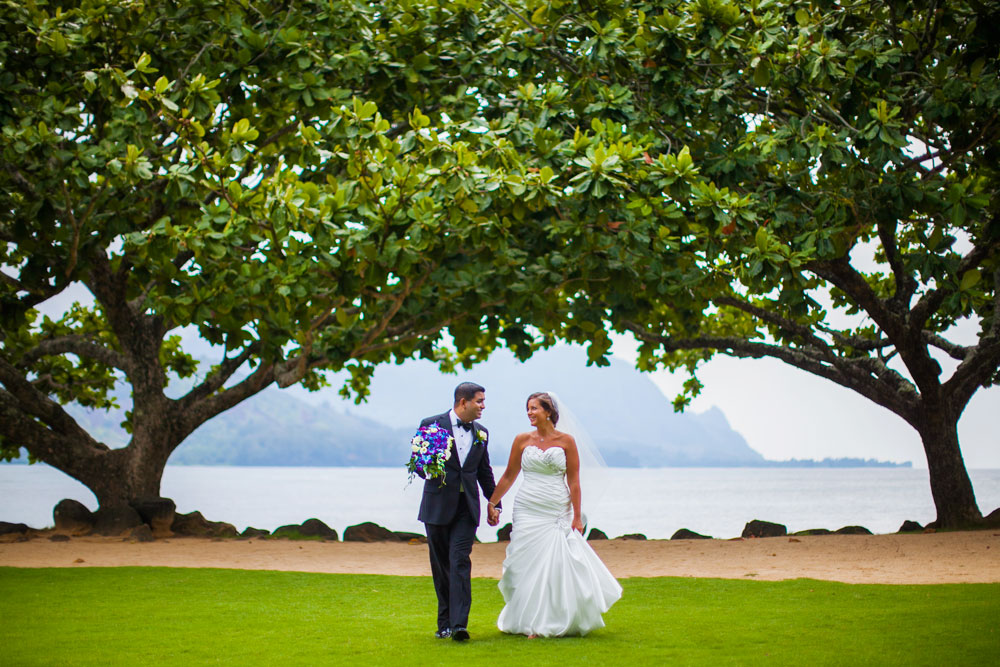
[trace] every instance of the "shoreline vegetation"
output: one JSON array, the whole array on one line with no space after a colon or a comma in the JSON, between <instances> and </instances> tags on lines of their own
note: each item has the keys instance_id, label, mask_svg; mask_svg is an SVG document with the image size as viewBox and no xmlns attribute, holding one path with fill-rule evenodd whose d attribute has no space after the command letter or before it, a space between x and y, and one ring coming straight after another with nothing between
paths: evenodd
<instances>
[{"instance_id":1,"label":"shoreline vegetation","mask_svg":"<svg viewBox=\"0 0 1000 667\"><path fill-rule=\"evenodd\" d=\"M273 539L360 542L427 542L423 533L391 530L374 522L368 521L346 527L342 535L318 518L309 518L301 523L280 526L273 531L249 526L241 532L230 522L207 520L201 512L177 513L175 503L169 498L147 498L116 512L92 511L78 501L70 499L61 500L53 509L53 525L41 528L0 520L0 543L22 542L37 538L47 538L51 541L67 541L72 538L95 535L144 542L176 537L195 537L219 539ZM784 524L754 519L745 524L740 536L734 537L703 535L686 528L677 529L667 541L686 540L721 540L838 535L875 535L872 531L862 525L848 525L834 529L819 527L790 532ZM637 532L612 537L596 526L585 526L587 541L625 540L648 541L646 535ZM924 525L912 520L904 520L896 532L882 535L933 533L938 532L935 521ZM968 530L1000 530L1000 507L985 517L982 524ZM510 541L512 524L506 522L496 530L497 542Z\"/></svg>"}]
</instances>

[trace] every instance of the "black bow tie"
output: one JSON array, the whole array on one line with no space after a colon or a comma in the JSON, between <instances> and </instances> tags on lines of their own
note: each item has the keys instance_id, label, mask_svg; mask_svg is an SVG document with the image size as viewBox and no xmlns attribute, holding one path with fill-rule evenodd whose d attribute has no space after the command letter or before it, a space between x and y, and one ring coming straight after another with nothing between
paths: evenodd
<instances>
[{"instance_id":1,"label":"black bow tie","mask_svg":"<svg viewBox=\"0 0 1000 667\"><path fill-rule=\"evenodd\" d=\"M469 431L472 429L472 422L466 422L459 420L457 424L457 427Z\"/></svg>"}]
</instances>

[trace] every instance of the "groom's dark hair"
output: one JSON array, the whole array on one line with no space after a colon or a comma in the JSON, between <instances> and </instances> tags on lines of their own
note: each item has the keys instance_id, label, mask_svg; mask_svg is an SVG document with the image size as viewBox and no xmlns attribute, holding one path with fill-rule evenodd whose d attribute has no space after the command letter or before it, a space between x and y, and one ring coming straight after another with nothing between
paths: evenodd
<instances>
[{"instance_id":1,"label":"groom's dark hair","mask_svg":"<svg viewBox=\"0 0 1000 667\"><path fill-rule=\"evenodd\" d=\"M484 387L478 384L471 382L462 382L455 388L454 395L454 402L456 406L463 399L470 401L475 399L477 393L486 391Z\"/></svg>"}]
</instances>

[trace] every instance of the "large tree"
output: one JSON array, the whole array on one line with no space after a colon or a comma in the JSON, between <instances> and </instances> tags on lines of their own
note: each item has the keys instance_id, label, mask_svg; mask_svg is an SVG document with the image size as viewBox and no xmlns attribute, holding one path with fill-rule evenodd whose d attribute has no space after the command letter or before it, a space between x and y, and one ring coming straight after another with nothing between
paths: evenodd
<instances>
[{"instance_id":1,"label":"large tree","mask_svg":"<svg viewBox=\"0 0 1000 667\"><path fill-rule=\"evenodd\" d=\"M539 306L542 292L525 288L530 258L516 246L510 211L516 199L500 167L517 153L493 142L470 82L478 81L496 43L490 27L460 3L268 2L205 0L193 2L0 3L0 113L2 164L0 168L0 453L17 458L20 449L81 481L94 492L102 508L121 507L138 497L158 496L162 471L171 453L198 425L270 385L322 384L322 370L352 370L351 392L363 394L373 364L417 355L447 363L440 342L464 354L483 354L502 340L515 347L526 338L513 313ZM127 446L115 450L98 441L73 419L65 405L107 408L120 381L131 390ZM41 316L36 308L78 283L93 295L58 317ZM206 369L182 349L180 332L185 327L216 347L218 362ZM167 386L180 377L185 390Z\"/></svg>"},{"instance_id":2,"label":"large tree","mask_svg":"<svg viewBox=\"0 0 1000 667\"><path fill-rule=\"evenodd\" d=\"M592 359L599 361L610 346L610 331L635 335L640 341L639 367L695 370L715 353L744 358L771 357L855 391L906 420L921 436L940 527L973 525L982 519L961 453L956 426L973 393L998 381L1000 349L997 284L1000 279L1000 5L996 2L889 2L662 0L650 2L505 2L507 40L521 45L516 66L522 78L515 128L536 141L529 163L553 178L525 202L537 223L536 243L569 267L562 311L539 325L555 336L592 343ZM963 319L978 327L978 341L964 345L948 338L953 326ZM681 408L701 386L692 376L677 404ZM953 359L954 371L943 372L942 358Z\"/></svg>"},{"instance_id":3,"label":"large tree","mask_svg":"<svg viewBox=\"0 0 1000 667\"><path fill-rule=\"evenodd\" d=\"M273 381L318 383L316 370L352 366L360 390L372 363L413 354L435 356L442 331L468 359L479 359L501 338L527 354L525 322L543 332L543 345L560 337L588 342L599 364L615 330L641 338L640 367L695 368L714 354L777 358L857 391L914 424L923 438L940 525L963 525L980 518L954 428L971 394L995 380L1000 359L997 310L997 3L724 2L428 1L393 4L200 2L150 7L96 3L50 14L5 3L0 57L4 63L2 208L4 337L0 365L4 451L32 443L32 455L102 488L102 503L155 491L164 460L196 423ZM68 419L58 402L103 405L112 379L123 375L133 387L132 442L125 450L104 450ZM188 394L170 399L162 388L170 373L189 374L194 363L168 334L188 324L228 353ZM75 280L86 284L97 300L57 321L38 320L30 309ZM981 328L978 344L965 346L945 340L952 323L971 317ZM934 354L953 356L958 368L945 379ZM232 379L241 363L255 368L245 380Z\"/></svg>"}]
</instances>

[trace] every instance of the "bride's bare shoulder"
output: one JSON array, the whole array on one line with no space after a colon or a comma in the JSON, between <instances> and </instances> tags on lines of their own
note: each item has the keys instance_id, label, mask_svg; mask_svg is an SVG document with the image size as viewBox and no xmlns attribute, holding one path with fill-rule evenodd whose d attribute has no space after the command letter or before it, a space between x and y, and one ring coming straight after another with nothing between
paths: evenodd
<instances>
[{"instance_id":1,"label":"bride's bare shoulder","mask_svg":"<svg viewBox=\"0 0 1000 667\"><path fill-rule=\"evenodd\" d=\"M557 431L557 434L563 446L571 446L574 448L576 447L576 443L574 437L567 433L561 431Z\"/></svg>"},{"instance_id":2,"label":"bride's bare shoulder","mask_svg":"<svg viewBox=\"0 0 1000 667\"><path fill-rule=\"evenodd\" d=\"M522 449L530 443L531 439L531 432L525 432L519 434L515 436L513 443L513 447Z\"/></svg>"}]
</instances>

